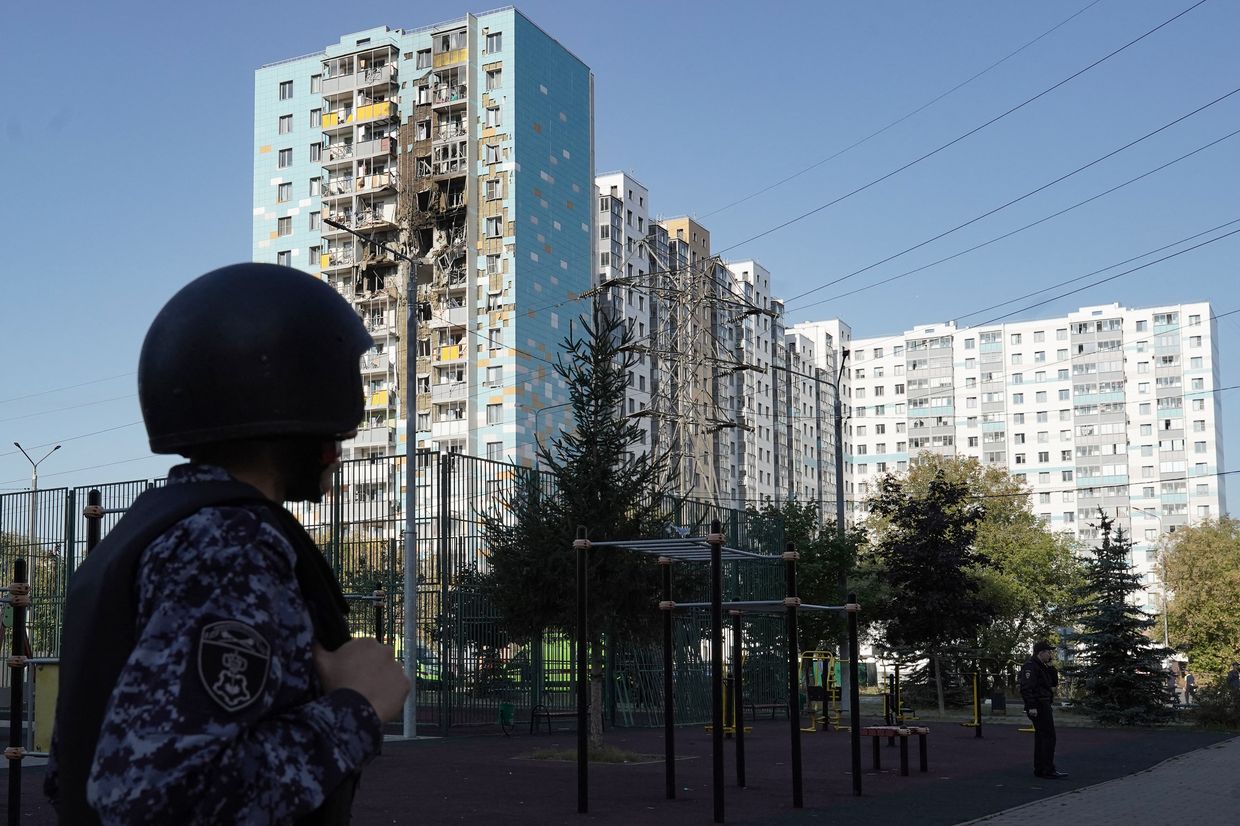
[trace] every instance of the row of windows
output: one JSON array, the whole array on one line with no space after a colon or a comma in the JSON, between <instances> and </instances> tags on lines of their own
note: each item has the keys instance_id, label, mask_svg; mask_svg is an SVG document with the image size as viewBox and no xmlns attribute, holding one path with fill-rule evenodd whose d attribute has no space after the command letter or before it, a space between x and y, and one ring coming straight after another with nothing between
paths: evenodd
<instances>
[{"instance_id":1,"label":"row of windows","mask_svg":"<svg viewBox=\"0 0 1240 826\"><path fill-rule=\"evenodd\" d=\"M277 235L281 237L293 234L293 217L291 216L277 218ZM309 212L307 216L308 231L317 231L321 229L321 223L320 212Z\"/></svg>"},{"instance_id":2,"label":"row of windows","mask_svg":"<svg viewBox=\"0 0 1240 826\"><path fill-rule=\"evenodd\" d=\"M460 30L438 36L433 49L424 49L416 51L415 64L418 69L428 69L433 67L433 52L442 53L461 50L467 47L467 30ZM488 32L485 37L485 53L494 54L503 50L503 32ZM294 98L294 80L287 80L278 82L278 92L280 101ZM321 92L322 75L317 74L310 77L310 94L317 94Z\"/></svg>"},{"instance_id":3,"label":"row of windows","mask_svg":"<svg viewBox=\"0 0 1240 826\"><path fill-rule=\"evenodd\" d=\"M1118 318L1100 321L1080 322L1075 325L1075 331L1082 334L1088 333L1118 331L1122 330L1122 323ZM1001 331L987 331L979 334L977 338L970 337L963 340L963 347L967 350L976 349L978 343L985 344L1001 343ZM949 346L951 338L945 337L936 339L910 340L909 349L918 349ZM1154 324L1159 327L1178 323L1178 312L1154 315ZM1055 341L1065 341L1069 340L1069 328L1055 329ZM1010 345L1019 345L1023 343L1024 333L1009 333ZM1046 342L1046 331L1034 331L1032 335L1032 343ZM1148 331L1149 320L1138 320L1135 324L1137 333ZM1193 314L1188 317L1188 326L1200 326L1202 316ZM883 358L884 347L875 347L870 351L872 359ZM853 355L856 360L866 360L866 349L858 348ZM895 346L892 351L894 356L904 352L903 346ZM1067 358L1067 350L1060 350L1060 358ZM1098 342L1098 349L1106 349L1103 342ZM1195 336L1194 339L1200 347L1200 336ZM1040 360L1044 360L1046 354L1042 351Z\"/></svg>"}]
</instances>

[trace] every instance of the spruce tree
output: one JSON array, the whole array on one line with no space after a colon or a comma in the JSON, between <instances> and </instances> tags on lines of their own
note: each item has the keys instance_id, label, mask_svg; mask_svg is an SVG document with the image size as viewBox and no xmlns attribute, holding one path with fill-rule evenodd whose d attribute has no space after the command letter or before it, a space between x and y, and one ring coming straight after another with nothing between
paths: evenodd
<instances>
[{"instance_id":1,"label":"spruce tree","mask_svg":"<svg viewBox=\"0 0 1240 826\"><path fill-rule=\"evenodd\" d=\"M944 659L965 646L972 648L981 627L992 620L995 611L980 594L975 572L988 561L975 547L977 529L986 512L964 482L950 479L938 468L923 494L911 491L907 482L889 474L880 479L878 491L868 502L873 519L874 549L888 587L886 640L893 648L927 657L933 667L939 712L945 709L942 666Z\"/></svg>"},{"instance_id":2,"label":"spruce tree","mask_svg":"<svg viewBox=\"0 0 1240 826\"><path fill-rule=\"evenodd\" d=\"M483 517L489 552L486 586L509 635L525 641L552 629L572 635L576 624L576 567L572 545L578 525L587 527L590 541L663 537L669 522L667 457L640 450L643 432L624 409L629 371L640 359L633 330L621 317L598 307L591 318L579 321L585 335L564 340L566 355L554 368L567 382L574 425L538 448L538 455L552 480L533 470L518 477L514 491ZM592 656L592 735L601 732L602 641L605 634L611 639L654 639L660 626L661 575L652 557L600 547L589 554L588 626Z\"/></svg>"},{"instance_id":3,"label":"spruce tree","mask_svg":"<svg viewBox=\"0 0 1240 826\"><path fill-rule=\"evenodd\" d=\"M1077 631L1067 638L1075 649L1074 662L1068 671L1080 693L1080 706L1097 722L1112 725L1146 725L1164 722L1171 716L1161 661L1167 652L1149 638L1146 632L1156 624L1155 617L1144 613L1130 598L1143 588L1130 563L1132 544L1127 535L1100 508L1097 526L1102 542L1086 562L1085 582L1078 592Z\"/></svg>"}]
</instances>

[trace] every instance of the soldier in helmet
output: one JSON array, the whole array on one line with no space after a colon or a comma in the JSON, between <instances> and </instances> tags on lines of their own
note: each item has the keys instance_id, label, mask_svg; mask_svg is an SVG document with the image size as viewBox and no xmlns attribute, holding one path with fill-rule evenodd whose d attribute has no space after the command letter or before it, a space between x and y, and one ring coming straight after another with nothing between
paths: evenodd
<instances>
[{"instance_id":1,"label":"soldier in helmet","mask_svg":"<svg viewBox=\"0 0 1240 826\"><path fill-rule=\"evenodd\" d=\"M364 411L359 358L373 344L356 314L328 285L296 270L272 265L240 264L213 271L186 285L163 307L146 335L138 367L139 397L152 451L185 455L190 462L172 468L165 486L144 492L73 575L66 604L60 693L46 788L64 824L150 823L345 824L360 770L380 750L382 723L397 717L410 687L391 650L372 640L351 640L345 621L347 605L319 550L281 501L319 501L340 458L340 441L352 434Z\"/></svg>"}]
</instances>

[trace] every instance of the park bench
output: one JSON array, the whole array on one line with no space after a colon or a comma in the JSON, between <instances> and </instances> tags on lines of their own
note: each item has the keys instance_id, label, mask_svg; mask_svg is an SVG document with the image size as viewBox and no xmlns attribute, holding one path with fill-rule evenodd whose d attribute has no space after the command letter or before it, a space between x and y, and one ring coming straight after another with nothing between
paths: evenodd
<instances>
[{"instance_id":1,"label":"park bench","mask_svg":"<svg viewBox=\"0 0 1240 826\"><path fill-rule=\"evenodd\" d=\"M880 747L879 740L884 737L888 738L889 745L893 745L896 737L900 737L900 776L908 776L908 737L916 735L919 739L920 772L928 772L928 754L927 739L930 728L919 726L870 726L861 728L861 735L872 737L872 761L875 772L881 770Z\"/></svg>"},{"instance_id":2,"label":"park bench","mask_svg":"<svg viewBox=\"0 0 1240 826\"><path fill-rule=\"evenodd\" d=\"M553 709L541 704L532 707L530 723L530 733L534 734L539 728L542 722L546 723L548 734L553 733L552 723L553 719L572 719L575 723L578 713L576 709ZM603 725L606 729L606 720L604 714Z\"/></svg>"},{"instance_id":3,"label":"park bench","mask_svg":"<svg viewBox=\"0 0 1240 826\"><path fill-rule=\"evenodd\" d=\"M750 710L752 720L757 720L759 711L770 710L770 719L775 719L776 713L782 711L786 717L789 709L786 702L756 702L751 700L746 703Z\"/></svg>"}]
</instances>

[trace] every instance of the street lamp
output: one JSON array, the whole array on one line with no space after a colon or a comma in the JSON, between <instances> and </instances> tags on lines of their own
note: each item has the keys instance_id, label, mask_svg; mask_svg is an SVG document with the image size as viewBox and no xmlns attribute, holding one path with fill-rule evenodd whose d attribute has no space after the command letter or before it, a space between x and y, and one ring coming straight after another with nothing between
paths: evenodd
<instances>
[{"instance_id":1,"label":"street lamp","mask_svg":"<svg viewBox=\"0 0 1240 826\"><path fill-rule=\"evenodd\" d=\"M36 532L38 489L38 466L53 453L60 449L61 445L56 445L37 461L33 460L24 448L17 441L12 442L32 465L31 495L29 511L27 556L33 556Z\"/></svg>"},{"instance_id":2,"label":"street lamp","mask_svg":"<svg viewBox=\"0 0 1240 826\"><path fill-rule=\"evenodd\" d=\"M430 305L416 302L417 261L409 256L359 233L347 226L329 218L323 218L323 223L354 236L366 243L377 247L408 263L407 296L408 311L406 329L406 379L409 400L406 412L406 457L404 595L403 643L406 675L410 683L410 690L403 713L403 733L406 738L417 738L417 578L418 568L415 512L416 494L416 341L417 323L420 315L429 321Z\"/></svg>"},{"instance_id":3,"label":"street lamp","mask_svg":"<svg viewBox=\"0 0 1240 826\"><path fill-rule=\"evenodd\" d=\"M836 485L836 524L837 540L842 550L846 540L842 432L843 415L841 386L846 364L851 350L842 347L840 362L832 387L834 392L835 471ZM848 669L841 669L841 708L847 711L850 697L849 682L855 678L858 663L850 663ZM844 598L848 595L847 570L842 565L837 575L837 585L840 597ZM847 642L846 637L841 636L838 641L840 654L846 650Z\"/></svg>"}]
</instances>

